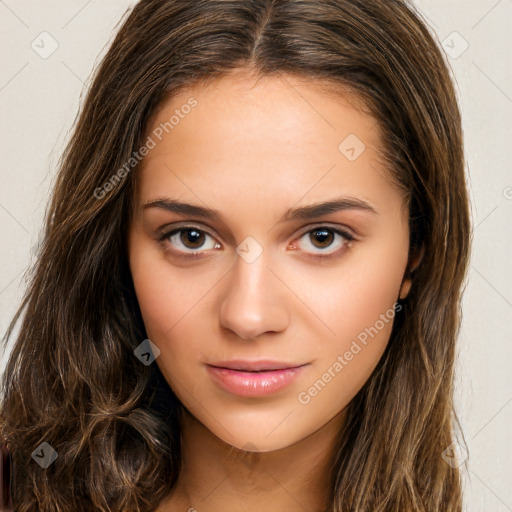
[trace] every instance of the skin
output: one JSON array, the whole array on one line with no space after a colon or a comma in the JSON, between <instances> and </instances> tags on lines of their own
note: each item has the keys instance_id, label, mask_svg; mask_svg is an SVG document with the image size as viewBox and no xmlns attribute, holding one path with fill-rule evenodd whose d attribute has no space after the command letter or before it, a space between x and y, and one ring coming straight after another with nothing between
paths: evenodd
<instances>
[{"instance_id":1,"label":"skin","mask_svg":"<svg viewBox=\"0 0 512 512\"><path fill-rule=\"evenodd\" d=\"M378 158L380 131L374 119L358 107L357 97L329 94L316 83L287 75L257 80L243 69L214 82L189 89L164 102L150 121L148 135L193 96L198 104L148 153L139 169L139 190L129 238L130 266L148 337L160 350L156 363L183 405L183 470L176 490L158 511L195 509L201 512L252 510L281 511L321 511L326 504L327 481L335 438L343 423L345 408L371 375L389 340L393 321L388 321L343 367L306 405L298 399L331 368L365 329L375 325L409 289L411 282L403 278L408 263L409 235L407 211L401 193ZM272 359L298 364L308 363L289 386L267 397L240 397L220 388L208 374L205 363L238 358L247 360ZM348 208L309 220L278 222L287 210L344 196L368 202L378 213ZM218 210L222 218L212 220L142 205L168 197ZM197 245L187 241L186 232L160 243L156 238L161 227L175 227L191 224L204 235ZM352 162L337 147L351 133L365 143L366 149ZM251 236L264 251L250 264L235 251ZM355 237L351 243L333 232L324 244L311 233L322 227L345 229ZM335 254L323 262L314 255ZM178 256L203 251L201 257Z\"/></svg>"}]
</instances>

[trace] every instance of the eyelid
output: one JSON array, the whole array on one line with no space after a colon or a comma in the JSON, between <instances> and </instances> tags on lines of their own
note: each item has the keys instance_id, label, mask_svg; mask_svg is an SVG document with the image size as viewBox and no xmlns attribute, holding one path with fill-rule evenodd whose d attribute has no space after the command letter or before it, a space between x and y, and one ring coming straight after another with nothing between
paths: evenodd
<instances>
[{"instance_id":1,"label":"eyelid","mask_svg":"<svg viewBox=\"0 0 512 512\"><path fill-rule=\"evenodd\" d=\"M315 223L312 223L304 228L303 229L302 233L297 236L301 237L305 234L313 230L324 227L329 228L337 232L345 233L347 235L352 239L356 240L356 235L353 230L345 226L328 222L319 222Z\"/></svg>"},{"instance_id":2,"label":"eyelid","mask_svg":"<svg viewBox=\"0 0 512 512\"><path fill-rule=\"evenodd\" d=\"M353 242L357 240L355 236L350 232L352 231L340 226L333 226L328 223L315 224L310 226L302 232L302 234L295 238L292 243L295 251L298 245L297 240L301 240L306 235L322 228L326 228L342 238L341 248L336 249L332 252L324 251L320 251L320 253L312 253L305 251L303 257L317 263L328 263L341 257L347 250L351 248Z\"/></svg>"},{"instance_id":3,"label":"eyelid","mask_svg":"<svg viewBox=\"0 0 512 512\"><path fill-rule=\"evenodd\" d=\"M185 221L181 221L176 223L166 224L157 229L157 236L167 236L173 232L179 231L180 229L182 230L194 228L198 230L206 233L215 238L216 236L211 228L200 223L189 222Z\"/></svg>"},{"instance_id":4,"label":"eyelid","mask_svg":"<svg viewBox=\"0 0 512 512\"><path fill-rule=\"evenodd\" d=\"M195 229L209 236L214 239L216 244L219 243L216 236L208 229L206 229L200 224L183 221L182 222L164 225L157 230L155 238L164 248L166 246L166 242L170 237L179 232L188 230ZM178 257L200 257L203 252L207 252L208 250L199 251L189 253L177 251L174 248L171 252Z\"/></svg>"},{"instance_id":5,"label":"eyelid","mask_svg":"<svg viewBox=\"0 0 512 512\"><path fill-rule=\"evenodd\" d=\"M182 221L177 223L167 224L159 228L156 235L157 240L162 244L176 232L183 231L190 229L196 229L206 234L214 239L216 243L220 243L215 235L210 228L200 223ZM305 235L317 229L324 228L328 228L345 239L345 245L351 246L352 241L357 241L357 237L350 228L327 222L316 222L301 228L300 234L295 235L291 243L294 244ZM317 254L305 253L306 257L320 259L325 258L334 257L344 249L340 249L331 254ZM200 256L204 253L210 251L211 249L187 253L177 251L177 256L189 257Z\"/></svg>"},{"instance_id":6,"label":"eyelid","mask_svg":"<svg viewBox=\"0 0 512 512\"><path fill-rule=\"evenodd\" d=\"M191 228L195 228L208 234L214 238L217 238L215 230L204 224L191 221L182 221L170 224L166 224L157 229L157 236L168 236L172 231L176 231L180 229ZM356 233L350 228L344 225L341 225L326 221L327 222L315 222L302 227L299 235L295 237L300 237L312 230L316 228L327 227L336 230L344 232L355 240L357 237Z\"/></svg>"}]
</instances>

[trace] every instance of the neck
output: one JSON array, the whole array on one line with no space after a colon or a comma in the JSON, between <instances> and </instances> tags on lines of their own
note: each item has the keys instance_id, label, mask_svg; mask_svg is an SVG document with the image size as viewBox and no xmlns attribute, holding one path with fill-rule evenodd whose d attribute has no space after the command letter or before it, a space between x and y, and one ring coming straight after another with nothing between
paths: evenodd
<instances>
[{"instance_id":1,"label":"neck","mask_svg":"<svg viewBox=\"0 0 512 512\"><path fill-rule=\"evenodd\" d=\"M340 413L320 429L298 443L275 451L261 453L237 449L220 440L185 410L182 419L182 471L175 493L176 503L188 510L216 512L233 512L241 510L256 510L298 512L308 511L323 512L328 505L331 463L336 439L342 424L344 413ZM246 450L250 450L250 445L246 445Z\"/></svg>"}]
</instances>

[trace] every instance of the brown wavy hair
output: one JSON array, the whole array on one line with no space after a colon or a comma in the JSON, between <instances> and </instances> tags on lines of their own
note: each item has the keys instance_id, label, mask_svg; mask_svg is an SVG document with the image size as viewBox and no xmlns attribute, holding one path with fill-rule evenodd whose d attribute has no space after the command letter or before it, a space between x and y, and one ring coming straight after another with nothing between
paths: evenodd
<instances>
[{"instance_id":1,"label":"brown wavy hair","mask_svg":"<svg viewBox=\"0 0 512 512\"><path fill-rule=\"evenodd\" d=\"M162 101L187 87L211 81L239 68L253 69L255 76L294 75L359 95L382 129L389 172L408 200L410 231L410 254L423 254L420 264L412 271L412 288L395 320L388 347L371 377L347 408L346 422L332 458L330 511L374 512L379 511L456 512L462 510L460 474L441 458L442 451L451 444L458 424L452 400L455 347L461 320L461 300L470 249L470 225L460 113L449 67L439 44L413 6L402 0L141 0L127 13L115 38L95 72L64 153L45 220L45 228L24 299L3 339L6 345L18 320L22 320L1 384L0 440L8 445L12 459L14 510L19 512L104 511L152 511L172 492L181 470L180 404L155 364L143 366L133 351L146 336L128 265L127 238L137 180L137 165L98 199L97 190L141 148L148 120ZM30 455L44 441L59 453L56 461L43 471Z\"/></svg>"}]
</instances>

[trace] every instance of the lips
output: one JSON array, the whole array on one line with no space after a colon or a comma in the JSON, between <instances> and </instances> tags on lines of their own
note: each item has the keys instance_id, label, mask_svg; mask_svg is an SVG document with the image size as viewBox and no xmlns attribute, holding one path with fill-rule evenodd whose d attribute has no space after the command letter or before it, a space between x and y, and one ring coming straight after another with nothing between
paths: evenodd
<instances>
[{"instance_id":1,"label":"lips","mask_svg":"<svg viewBox=\"0 0 512 512\"><path fill-rule=\"evenodd\" d=\"M232 360L230 361L221 361L206 365L208 373L214 382L222 389L232 394L244 397L259 397L274 394L291 384L309 363L301 364L266 360L252 361Z\"/></svg>"},{"instance_id":2,"label":"lips","mask_svg":"<svg viewBox=\"0 0 512 512\"><path fill-rule=\"evenodd\" d=\"M272 371L289 369L293 368L297 368L304 365L304 363L292 363L269 360L250 361L244 360L232 360L228 361L222 361L208 364L209 366L247 372L251 372Z\"/></svg>"}]
</instances>

